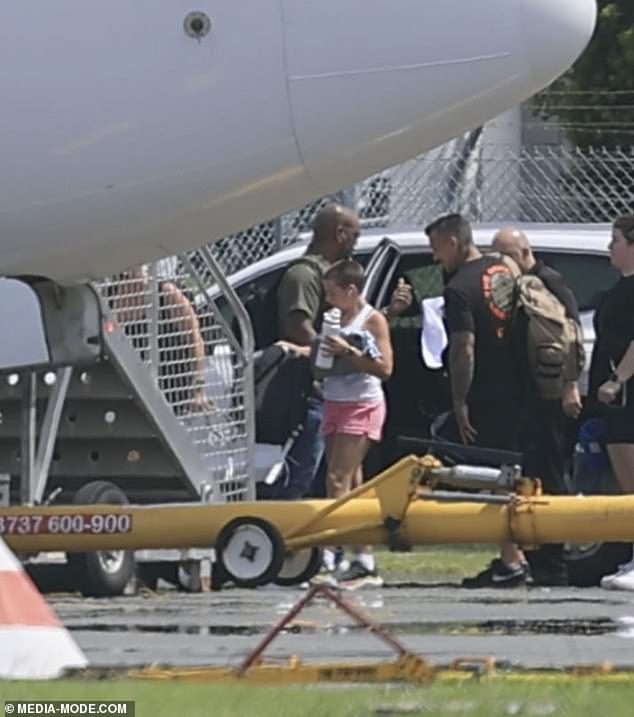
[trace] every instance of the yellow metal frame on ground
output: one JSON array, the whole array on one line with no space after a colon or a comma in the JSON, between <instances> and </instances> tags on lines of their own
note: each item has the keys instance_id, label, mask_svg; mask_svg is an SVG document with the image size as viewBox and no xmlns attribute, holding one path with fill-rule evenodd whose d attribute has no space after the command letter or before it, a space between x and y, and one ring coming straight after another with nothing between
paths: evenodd
<instances>
[{"instance_id":1,"label":"yellow metal frame on ground","mask_svg":"<svg viewBox=\"0 0 634 717\"><path fill-rule=\"evenodd\" d=\"M483 669L473 669L459 665L435 668L428 674L426 662L415 655L409 654L391 662L375 663L360 662L307 664L293 658L284 664L264 664L255 666L242 675L234 669L221 667L161 668L151 667L144 670L135 670L125 673L130 679L169 680L211 683L287 684L310 683L366 683L406 682L417 684L427 684L434 682L501 681L552 683L567 683L578 682L634 684L634 671L620 670L603 666L584 666L562 670L498 669L495 660L491 659L491 666Z\"/></svg>"},{"instance_id":2,"label":"yellow metal frame on ground","mask_svg":"<svg viewBox=\"0 0 634 717\"><path fill-rule=\"evenodd\" d=\"M616 671L611 664L588 665L566 670L510 670L492 657L480 658L457 657L448 667L436 668L425 659L409 651L403 644L348 603L332 589L322 585L314 585L271 630L238 667L233 668L209 666L178 668L151 667L127 672L126 676L133 679L169 680L210 683L245 682L255 684L333 683L366 683L405 682L424 685L433 681L446 682L462 682L475 679L547 682L569 682L583 679L595 682L626 683L634 682L634 671ZM265 663L263 657L265 650L286 627L317 597L328 599L358 624L399 653L396 660L371 663L358 661L308 664L295 657L283 663Z\"/></svg>"},{"instance_id":3,"label":"yellow metal frame on ground","mask_svg":"<svg viewBox=\"0 0 634 717\"><path fill-rule=\"evenodd\" d=\"M0 508L0 534L14 551L28 553L47 551L83 552L97 550L207 547L214 545L222 528L235 518L246 517L263 519L276 528L283 538L287 551L311 546L350 544L391 545L396 548L435 543L482 543L497 544L507 541L528 545L543 543L606 541L634 541L634 496L567 496L515 495L499 502L478 501L478 496L457 502L437 501L426 478L437 464L434 459L410 455L404 458L350 494L338 500L270 501L229 503L218 505L203 505L195 503L143 506L15 506ZM64 516L127 516L128 530L109 532L34 532L31 528L35 520L50 524L53 517L57 527Z\"/></svg>"},{"instance_id":4,"label":"yellow metal frame on ground","mask_svg":"<svg viewBox=\"0 0 634 717\"><path fill-rule=\"evenodd\" d=\"M437 463L433 458L410 455L404 458L356 490L339 500L310 500L287 502L265 501L207 505L196 503L143 506L15 506L0 508L0 534L14 551L24 553L47 551L83 552L96 550L210 547L214 545L222 528L235 518L246 517L263 519L279 530L288 551L316 545L360 544L389 545L396 548L435 543L480 543L497 544L508 541L526 545L553 542L634 541L634 496L572 496L514 495L500 502L478 502L478 495L456 502L436 500L428 478ZM59 527L65 516L83 516L84 524L92 516L126 516L127 530L110 532L100 531L62 532ZM56 530L32 530L37 520L43 525L56 525Z\"/></svg>"},{"instance_id":5,"label":"yellow metal frame on ground","mask_svg":"<svg viewBox=\"0 0 634 717\"><path fill-rule=\"evenodd\" d=\"M14 551L25 554L56 550L69 552L120 549L185 548L214 546L223 528L236 518L254 518L268 522L281 536L286 552L318 545L361 544L386 544L398 549L419 544L450 543L482 543L497 544L508 541L526 545L543 543L605 541L634 541L634 496L541 496L538 482L522 479L516 483L516 494L487 499L476 495L441 499L435 491L434 470L440 466L433 457L406 457L342 499L283 502L243 502L209 506L197 503L154 506L89 505L85 506L16 506L0 508L0 534ZM177 679L209 682L235 680L262 683L407 681L421 684L433 680L502 679L522 681L568 681L583 678L597 682L633 682L634 672L613 670L609 665L580 667L576 670L548 671L500 670L494 660L458 660L447 668L435 668L382 632L383 639L394 645L399 653L396 661L376 663L339 663L308 665L296 659L282 665L263 662L259 656L237 668L200 667L181 669L150 668L126 673L131 677L149 679ZM93 532L91 525L105 528ZM105 530L111 524L116 530Z\"/></svg>"}]
</instances>

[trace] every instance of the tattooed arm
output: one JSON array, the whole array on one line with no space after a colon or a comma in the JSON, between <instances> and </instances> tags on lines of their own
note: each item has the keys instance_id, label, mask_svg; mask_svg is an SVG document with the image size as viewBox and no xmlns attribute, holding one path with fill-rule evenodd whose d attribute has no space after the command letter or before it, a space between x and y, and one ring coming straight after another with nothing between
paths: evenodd
<instances>
[{"instance_id":1,"label":"tattooed arm","mask_svg":"<svg viewBox=\"0 0 634 717\"><path fill-rule=\"evenodd\" d=\"M477 433L470 421L468 405L468 398L474 375L475 367L475 322L470 302L467 295L459 289L450 286L446 288L444 295L445 301L445 313L449 338L449 371L451 382L453 411L462 442L466 444L475 442Z\"/></svg>"},{"instance_id":2,"label":"tattooed arm","mask_svg":"<svg viewBox=\"0 0 634 717\"><path fill-rule=\"evenodd\" d=\"M475 337L470 331L459 331L451 336L451 341L449 345L449 374L451 378L451 396L454 414L462 442L466 445L475 441L477 432L469 419L469 409L467 401L475 367L474 353Z\"/></svg>"},{"instance_id":3,"label":"tattooed arm","mask_svg":"<svg viewBox=\"0 0 634 717\"><path fill-rule=\"evenodd\" d=\"M475 365L474 354L475 336L470 332L463 331L452 334L449 351L449 368L451 380L452 400L454 405L466 404L469 392L473 379Z\"/></svg>"}]
</instances>

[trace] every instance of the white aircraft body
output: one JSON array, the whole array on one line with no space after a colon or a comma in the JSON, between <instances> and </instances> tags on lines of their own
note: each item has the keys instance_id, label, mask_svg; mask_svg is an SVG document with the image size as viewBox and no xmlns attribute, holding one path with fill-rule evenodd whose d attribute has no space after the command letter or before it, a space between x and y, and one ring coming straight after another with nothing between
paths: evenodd
<instances>
[{"instance_id":1,"label":"white aircraft body","mask_svg":"<svg viewBox=\"0 0 634 717\"><path fill-rule=\"evenodd\" d=\"M38 275L61 281L98 277L136 263L204 244L327 194L418 154L480 124L535 93L567 69L587 44L596 20L595 0L195 0L63 0L32 2L5 0L0 5L0 271L5 275Z\"/></svg>"}]
</instances>

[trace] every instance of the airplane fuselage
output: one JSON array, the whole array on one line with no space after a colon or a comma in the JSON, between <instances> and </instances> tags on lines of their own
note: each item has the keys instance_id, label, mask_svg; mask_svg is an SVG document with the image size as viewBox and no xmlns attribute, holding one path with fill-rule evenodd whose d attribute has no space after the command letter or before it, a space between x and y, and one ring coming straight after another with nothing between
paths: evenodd
<instances>
[{"instance_id":1,"label":"airplane fuselage","mask_svg":"<svg viewBox=\"0 0 634 717\"><path fill-rule=\"evenodd\" d=\"M594 0L294 0L111 0L107 3L68 0L34 3L5 0L0 7L0 87L3 109L0 125L0 273L37 274L61 280L102 276L132 264L201 245L305 203L418 154L486 121L548 84L571 64L591 36L596 12Z\"/></svg>"}]
</instances>

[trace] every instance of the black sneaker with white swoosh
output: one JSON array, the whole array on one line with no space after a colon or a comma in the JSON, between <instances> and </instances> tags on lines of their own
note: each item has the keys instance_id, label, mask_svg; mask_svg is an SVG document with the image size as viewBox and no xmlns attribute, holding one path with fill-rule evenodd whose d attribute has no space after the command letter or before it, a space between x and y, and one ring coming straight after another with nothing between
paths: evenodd
<instances>
[{"instance_id":1,"label":"black sneaker with white swoosh","mask_svg":"<svg viewBox=\"0 0 634 717\"><path fill-rule=\"evenodd\" d=\"M469 578L464 578L462 582L462 587L467 588L488 588L486 587L503 588L514 587L525 584L528 580L530 576L528 567L524 562L513 566L509 566L500 559L496 558L490 563L488 567L473 577Z\"/></svg>"}]
</instances>

